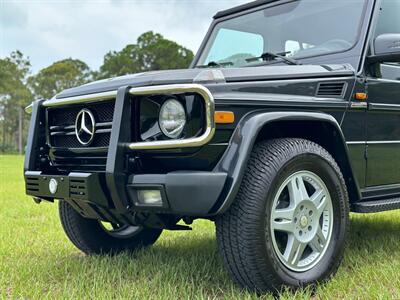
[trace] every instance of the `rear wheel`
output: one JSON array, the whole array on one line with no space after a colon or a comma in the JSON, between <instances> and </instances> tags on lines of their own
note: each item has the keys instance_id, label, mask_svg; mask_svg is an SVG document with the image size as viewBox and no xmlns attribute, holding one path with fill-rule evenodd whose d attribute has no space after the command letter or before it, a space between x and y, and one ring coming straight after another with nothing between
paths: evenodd
<instances>
[{"instance_id":1,"label":"rear wheel","mask_svg":"<svg viewBox=\"0 0 400 300\"><path fill-rule=\"evenodd\" d=\"M114 224L91 219L84 218L77 212L73 209L71 205L64 201L59 201L59 209L60 219L64 230L67 236L76 247L87 254L115 254L126 250L131 251L154 244L163 230L120 224Z\"/></svg>"},{"instance_id":2,"label":"rear wheel","mask_svg":"<svg viewBox=\"0 0 400 300\"><path fill-rule=\"evenodd\" d=\"M298 287L326 280L335 273L342 259L349 219L348 197L344 180L339 168L329 153L319 145L303 139L278 139L257 144L253 151L237 197L229 210L225 214L218 218L216 223L218 244L228 270L237 283L249 289L261 292L279 290L284 286Z\"/></svg>"}]
</instances>

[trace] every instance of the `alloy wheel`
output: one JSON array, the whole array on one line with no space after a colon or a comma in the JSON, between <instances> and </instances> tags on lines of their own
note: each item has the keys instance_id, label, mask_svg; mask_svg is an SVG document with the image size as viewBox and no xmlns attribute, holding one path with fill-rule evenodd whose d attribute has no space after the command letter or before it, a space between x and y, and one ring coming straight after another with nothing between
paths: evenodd
<instances>
[{"instance_id":1,"label":"alloy wheel","mask_svg":"<svg viewBox=\"0 0 400 300\"><path fill-rule=\"evenodd\" d=\"M270 228L272 235L274 250L280 261L289 269L296 272L304 272L313 268L323 257L330 243L332 234L333 220L333 209L331 197L328 189L322 179L315 174L309 171L300 171L288 177L279 188L273 203L270 224Z\"/></svg>"}]
</instances>

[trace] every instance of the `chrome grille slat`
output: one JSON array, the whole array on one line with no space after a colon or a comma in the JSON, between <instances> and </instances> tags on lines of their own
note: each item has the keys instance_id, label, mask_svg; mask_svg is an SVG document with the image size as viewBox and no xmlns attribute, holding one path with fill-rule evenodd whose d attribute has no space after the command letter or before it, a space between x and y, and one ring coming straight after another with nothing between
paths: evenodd
<instances>
[{"instance_id":1,"label":"chrome grille slat","mask_svg":"<svg viewBox=\"0 0 400 300\"><path fill-rule=\"evenodd\" d=\"M74 125L62 126L50 126L49 129L51 131L58 131L75 130L75 123ZM110 127L112 126L112 122L98 122L100 123L96 123L96 127Z\"/></svg>"},{"instance_id":2,"label":"chrome grille slat","mask_svg":"<svg viewBox=\"0 0 400 300\"><path fill-rule=\"evenodd\" d=\"M52 136L63 135L75 135L75 131L65 132L67 131L57 131L55 132L50 132L51 137Z\"/></svg>"},{"instance_id":3,"label":"chrome grille slat","mask_svg":"<svg viewBox=\"0 0 400 300\"><path fill-rule=\"evenodd\" d=\"M51 131L66 130L73 130L75 129L75 125L71 125L67 126L50 126L49 129Z\"/></svg>"},{"instance_id":4,"label":"chrome grille slat","mask_svg":"<svg viewBox=\"0 0 400 300\"><path fill-rule=\"evenodd\" d=\"M52 136L61 135L75 135L75 129L72 131L58 131L50 132L51 137ZM105 129L96 129L95 131L96 135L98 133L109 133L111 132L111 128Z\"/></svg>"}]
</instances>

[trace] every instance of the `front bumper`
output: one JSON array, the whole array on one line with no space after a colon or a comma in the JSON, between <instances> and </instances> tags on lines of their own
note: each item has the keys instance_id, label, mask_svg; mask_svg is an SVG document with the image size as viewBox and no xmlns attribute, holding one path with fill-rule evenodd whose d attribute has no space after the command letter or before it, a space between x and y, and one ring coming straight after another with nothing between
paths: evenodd
<instances>
[{"instance_id":1,"label":"front bumper","mask_svg":"<svg viewBox=\"0 0 400 300\"><path fill-rule=\"evenodd\" d=\"M134 150L131 143L130 109L131 103L129 96L133 91L128 85L120 88L116 94L115 107L105 172L97 173L77 173L73 172L63 174L41 167L45 158L46 135L44 131L45 113L44 101L37 101L33 103L31 121L28 136L24 169L27 194L39 199L49 200L60 199L68 201L77 211L86 217L119 222L130 222L129 218L139 212L171 214L179 216L206 216L210 214L223 192L227 176L225 172L207 172L195 171L175 172L164 174L130 174L126 168L126 155ZM137 200L138 191L144 189L159 189L163 198L162 206L154 206L139 204ZM212 123L208 135L201 143L207 142L215 131ZM57 187L56 191L51 192L49 181L56 182ZM200 146L197 142L192 144L186 144L183 146ZM171 145L161 144L157 146L161 149ZM213 114L213 106L208 111ZM139 148L147 146L139 143ZM212 99L208 103L213 105ZM213 122L212 118L208 121Z\"/></svg>"},{"instance_id":2,"label":"front bumper","mask_svg":"<svg viewBox=\"0 0 400 300\"><path fill-rule=\"evenodd\" d=\"M165 213L184 216L204 216L209 213L221 194L227 177L226 173L202 172L173 172L165 174L137 175L131 175L126 178L125 191L130 205L125 208L130 212L148 212ZM51 175L38 171L25 171L26 193L36 198L47 200L61 199L70 202L79 212L87 217L107 219L104 214L118 214L107 187L105 174L99 173L70 173L66 175ZM138 191L143 190L161 190L162 199L162 206L157 206L140 204L138 200ZM51 191L50 182L56 182L56 189Z\"/></svg>"}]
</instances>

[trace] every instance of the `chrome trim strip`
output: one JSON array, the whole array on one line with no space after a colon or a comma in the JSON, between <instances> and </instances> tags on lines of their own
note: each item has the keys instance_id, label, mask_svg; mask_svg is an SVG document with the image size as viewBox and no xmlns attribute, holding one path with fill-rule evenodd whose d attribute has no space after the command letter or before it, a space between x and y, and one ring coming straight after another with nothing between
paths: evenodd
<instances>
[{"instance_id":1,"label":"chrome trim strip","mask_svg":"<svg viewBox=\"0 0 400 300\"><path fill-rule=\"evenodd\" d=\"M48 107L53 107L55 106L75 104L82 103L94 102L108 100L115 98L116 98L117 93L116 89L112 91L103 92L99 93L89 94L64 98L56 98L56 96L49 100L47 100L43 102L43 106Z\"/></svg>"},{"instance_id":2,"label":"chrome trim strip","mask_svg":"<svg viewBox=\"0 0 400 300\"><path fill-rule=\"evenodd\" d=\"M366 187L362 189L361 188L361 193L375 191L381 191L383 189L400 189L400 184L388 184L386 185L381 185Z\"/></svg>"},{"instance_id":3,"label":"chrome trim strip","mask_svg":"<svg viewBox=\"0 0 400 300\"><path fill-rule=\"evenodd\" d=\"M371 145L388 144L400 144L400 140L396 140L398 141L354 141L346 142L347 145Z\"/></svg>"},{"instance_id":4,"label":"chrome trim strip","mask_svg":"<svg viewBox=\"0 0 400 300\"><path fill-rule=\"evenodd\" d=\"M370 110L379 110L396 111L400 111L400 105L398 104L379 103L370 103Z\"/></svg>"},{"instance_id":5,"label":"chrome trim strip","mask_svg":"<svg viewBox=\"0 0 400 300\"><path fill-rule=\"evenodd\" d=\"M376 81L386 83L386 82L391 83L397 83L400 81L392 79L377 78L373 78L373 81Z\"/></svg>"},{"instance_id":6,"label":"chrome trim strip","mask_svg":"<svg viewBox=\"0 0 400 300\"><path fill-rule=\"evenodd\" d=\"M368 103L366 102L353 102L352 100L351 104L351 108L358 109L364 109L368 108Z\"/></svg>"},{"instance_id":7,"label":"chrome trim strip","mask_svg":"<svg viewBox=\"0 0 400 300\"><path fill-rule=\"evenodd\" d=\"M367 141L367 144L375 145L380 144L400 144L400 141Z\"/></svg>"},{"instance_id":8,"label":"chrome trim strip","mask_svg":"<svg viewBox=\"0 0 400 300\"><path fill-rule=\"evenodd\" d=\"M318 98L312 97L313 100L305 100L300 98L296 99L292 97L288 100L277 99L269 98L261 99L263 98L251 98L247 95L241 96L233 96L225 95L221 96L217 94L214 94L214 98L221 104L228 105L249 105L253 106L274 107L299 107L306 108L310 107L315 108L329 108L336 109L341 108L346 109L349 105L348 101L341 100L336 100L332 98Z\"/></svg>"},{"instance_id":9,"label":"chrome trim strip","mask_svg":"<svg viewBox=\"0 0 400 300\"><path fill-rule=\"evenodd\" d=\"M350 141L345 143L348 145L364 145L367 143L364 141Z\"/></svg>"},{"instance_id":10,"label":"chrome trim strip","mask_svg":"<svg viewBox=\"0 0 400 300\"><path fill-rule=\"evenodd\" d=\"M127 146L130 150L147 150L151 149L154 150L178 148L191 147L199 147L209 142L213 138L215 131L215 124L214 120L215 106L214 99L210 91L202 85L196 84L173 84L171 85L151 86L130 88L129 93L133 95L146 95L169 94L194 93L200 94L205 102L206 114L206 126L205 131L201 136L187 139L177 140L154 141L148 142L129 143Z\"/></svg>"}]
</instances>

